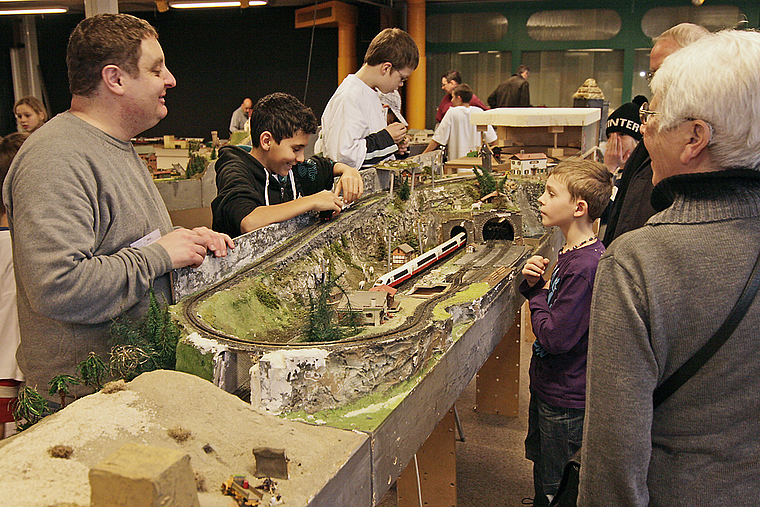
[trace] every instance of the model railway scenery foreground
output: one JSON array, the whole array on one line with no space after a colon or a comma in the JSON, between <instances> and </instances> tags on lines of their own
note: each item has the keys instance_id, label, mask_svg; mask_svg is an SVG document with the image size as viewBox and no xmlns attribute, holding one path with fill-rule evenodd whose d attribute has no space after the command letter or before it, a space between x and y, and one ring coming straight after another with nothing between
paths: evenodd
<instances>
[{"instance_id":1,"label":"model railway scenery foreground","mask_svg":"<svg viewBox=\"0 0 760 507\"><path fill-rule=\"evenodd\" d=\"M348 406L383 388L402 384L423 371L427 362L446 350L457 336L474 323L494 297L514 275L516 265L528 255L523 237L544 234L533 206L524 214L519 207L534 201L541 190L539 181L509 182L485 200L476 178L459 177L433 185L420 185L404 199L372 184L361 200L329 222L314 219L294 233L288 229L279 240L266 235L268 230L256 231L236 240L259 248L267 239L274 246L251 262L242 262L226 275L195 290L174 308L185 336L178 350L178 368L204 376L233 392L270 411L293 413L304 410L308 413ZM276 386L286 386L286 392L277 392Z\"/></svg>"}]
</instances>

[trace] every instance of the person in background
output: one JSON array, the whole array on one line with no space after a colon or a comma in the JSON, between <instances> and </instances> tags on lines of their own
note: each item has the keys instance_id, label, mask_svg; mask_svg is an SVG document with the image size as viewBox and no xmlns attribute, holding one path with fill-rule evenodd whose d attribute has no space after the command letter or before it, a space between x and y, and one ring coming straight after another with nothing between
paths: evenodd
<instances>
[{"instance_id":1,"label":"person in background","mask_svg":"<svg viewBox=\"0 0 760 507\"><path fill-rule=\"evenodd\" d=\"M20 98L14 105L14 114L16 118L18 126L20 132L32 133L47 121L48 116L45 108L41 101L35 97L31 96Z\"/></svg>"},{"instance_id":2,"label":"person in background","mask_svg":"<svg viewBox=\"0 0 760 507\"><path fill-rule=\"evenodd\" d=\"M246 130L246 125L249 119L253 105L251 98L245 98L240 107L234 111L232 115L229 129L231 134L235 132Z\"/></svg>"},{"instance_id":3,"label":"person in background","mask_svg":"<svg viewBox=\"0 0 760 507\"><path fill-rule=\"evenodd\" d=\"M442 89L447 93L442 99L436 113L436 122L437 124L441 123L445 114L452 105L453 91L457 86L463 84L462 78L460 73L458 70L452 69L441 77ZM471 105L481 108L483 110L487 110L490 108L485 104L473 93L471 101Z\"/></svg>"},{"instance_id":4,"label":"person in background","mask_svg":"<svg viewBox=\"0 0 760 507\"><path fill-rule=\"evenodd\" d=\"M466 84L460 84L453 91L452 107L448 109L442 121L436 130L431 141L425 149L423 153L432 151L443 145L447 146L449 160L465 157L470 152L479 149L482 143L481 133L477 131L477 126L470 123L470 116L472 112L482 112L481 108L470 104L473 96L472 89ZM488 125L485 135L485 141L491 145L495 145L497 137L493 127Z\"/></svg>"},{"instance_id":5,"label":"person in background","mask_svg":"<svg viewBox=\"0 0 760 507\"><path fill-rule=\"evenodd\" d=\"M70 35L66 58L72 102L70 110L56 116L29 137L16 155L3 185L3 200L11 231L21 339L16 358L29 386L42 388L56 375L76 375L76 366L92 352L107 360L110 349L110 329L114 319L125 317L136 322L147 313L151 286L161 302L172 302L170 270L203 263L208 251L223 257L234 244L229 237L202 227L191 230L174 229L161 196L130 140L167 116L167 91L177 83L167 68L155 29L147 21L125 14L100 14L82 20Z\"/></svg>"},{"instance_id":6,"label":"person in background","mask_svg":"<svg viewBox=\"0 0 760 507\"><path fill-rule=\"evenodd\" d=\"M394 156L404 142L407 126L400 122L389 125L377 91L386 94L398 89L416 68L419 62L419 50L412 37L407 33L397 28L389 28L382 31L372 40L366 53L362 67L354 74L348 74L329 101L322 116L322 130L314 150L328 158L355 168L370 167Z\"/></svg>"},{"instance_id":7,"label":"person in background","mask_svg":"<svg viewBox=\"0 0 760 507\"><path fill-rule=\"evenodd\" d=\"M251 134L252 148L250 153L239 147L230 145L221 148L216 165L218 194L211 204L213 216L213 229L234 237L270 224L284 221L309 211L329 211L336 215L342 210L342 206L358 199L363 191L363 180L355 168L318 156L305 160L304 151L310 135L316 133L317 123L314 113L291 94L274 93L259 100L251 111ZM340 178L333 193L333 181L335 176Z\"/></svg>"},{"instance_id":8,"label":"person in background","mask_svg":"<svg viewBox=\"0 0 760 507\"><path fill-rule=\"evenodd\" d=\"M605 246L609 246L613 240L626 232L641 227L655 212L650 202L650 198L653 186L651 181L652 177L651 161L645 143L639 143L626 162L620 160L612 161L605 155L605 164L624 166L618 183L615 199L608 210L607 223L602 240ZM666 57L709 34L708 30L698 25L687 23L682 23L667 30L654 40L654 45L650 54L650 68L647 79L651 79Z\"/></svg>"},{"instance_id":9,"label":"person in background","mask_svg":"<svg viewBox=\"0 0 760 507\"><path fill-rule=\"evenodd\" d=\"M760 498L760 356L757 343L760 324L760 299L756 296L732 333L712 357L671 396L654 408L654 390L701 349L726 319L748 281L760 251L760 110L756 94L760 87L760 34L754 31L726 30L704 37L667 57L651 81L652 102L641 107L643 140L651 157L654 209L658 212L643 226L614 240L599 263L592 301L589 343L586 417L578 503L579 507L666 507L719 506L756 507ZM731 76L717 84L715 76Z\"/></svg>"},{"instance_id":10,"label":"person in background","mask_svg":"<svg viewBox=\"0 0 760 507\"><path fill-rule=\"evenodd\" d=\"M607 142L605 150L604 164L613 175L619 175L623 166L641 140L639 110L642 104L648 101L645 96L638 95L630 102L622 105L610 114L607 120L605 133L607 138Z\"/></svg>"},{"instance_id":11,"label":"person in background","mask_svg":"<svg viewBox=\"0 0 760 507\"><path fill-rule=\"evenodd\" d=\"M606 132L607 140L604 153L604 164L613 175L614 184L611 201L615 200L622 173L622 165L626 162L641 140L639 112L640 106L647 101L644 96L637 96L629 103L623 104L610 115L606 124ZM612 205L610 204L601 217L599 235L603 237Z\"/></svg>"},{"instance_id":12,"label":"person in background","mask_svg":"<svg viewBox=\"0 0 760 507\"><path fill-rule=\"evenodd\" d=\"M11 240L5 208L0 201L0 439L5 437L5 425L14 421L13 413L13 404L17 398L19 386L24 378L17 364L15 356L20 341L20 337L16 299L16 288L13 269ZM26 132L10 134L0 140L0 187L4 180L13 159L28 135Z\"/></svg>"},{"instance_id":13,"label":"person in background","mask_svg":"<svg viewBox=\"0 0 760 507\"><path fill-rule=\"evenodd\" d=\"M525 65L520 65L517 69L516 73L498 86L487 99L488 104L493 108L502 107L531 107L530 95L528 79L530 74L530 69Z\"/></svg>"},{"instance_id":14,"label":"person in background","mask_svg":"<svg viewBox=\"0 0 760 507\"><path fill-rule=\"evenodd\" d=\"M598 262L605 249L593 232L593 223L601 214L609 202L612 188L612 176L602 163L570 159L562 162L553 169L546 182L545 191L538 200L541 206L542 223L546 227L560 227L566 242L559 252L556 265L548 281L544 279L550 260L541 256L532 256L521 270L524 278L518 289L528 299L535 340L529 371L530 381L529 427L525 443L526 457L534 463L534 507L547 507L557 491L565 464L581 448L586 392L586 358L592 290Z\"/></svg>"}]
</instances>

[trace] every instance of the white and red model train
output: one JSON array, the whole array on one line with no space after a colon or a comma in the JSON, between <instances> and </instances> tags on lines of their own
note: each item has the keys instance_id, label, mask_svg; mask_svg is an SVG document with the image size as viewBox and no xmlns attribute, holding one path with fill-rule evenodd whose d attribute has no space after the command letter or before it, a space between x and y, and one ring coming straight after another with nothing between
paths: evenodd
<instances>
[{"instance_id":1,"label":"white and red model train","mask_svg":"<svg viewBox=\"0 0 760 507\"><path fill-rule=\"evenodd\" d=\"M399 284L428 267L440 259L452 253L466 243L466 233L463 232L456 235L449 240L422 254L399 267L385 274L378 278L374 285L375 286L385 285L393 287Z\"/></svg>"}]
</instances>

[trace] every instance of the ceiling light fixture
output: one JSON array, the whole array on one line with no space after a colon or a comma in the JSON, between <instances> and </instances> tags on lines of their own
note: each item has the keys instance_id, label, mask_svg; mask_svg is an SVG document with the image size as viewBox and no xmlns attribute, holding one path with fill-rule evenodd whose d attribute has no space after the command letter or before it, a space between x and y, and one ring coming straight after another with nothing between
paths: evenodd
<instances>
[{"instance_id":1,"label":"ceiling light fixture","mask_svg":"<svg viewBox=\"0 0 760 507\"><path fill-rule=\"evenodd\" d=\"M241 7L241 2L237 0L229 1L223 0L221 1L205 1L195 2L191 1L185 2L170 2L169 6L173 8L180 9L209 8L218 8ZM266 5L267 1L261 0L259 1L249 1L247 5Z\"/></svg>"},{"instance_id":2,"label":"ceiling light fixture","mask_svg":"<svg viewBox=\"0 0 760 507\"><path fill-rule=\"evenodd\" d=\"M14 8L0 9L0 15L24 15L45 14L64 13L68 11L68 7L57 6L52 7L38 8Z\"/></svg>"},{"instance_id":3,"label":"ceiling light fixture","mask_svg":"<svg viewBox=\"0 0 760 507\"><path fill-rule=\"evenodd\" d=\"M212 1L208 2L169 2L170 7L180 9L207 8L215 8L236 7L240 7L241 5L240 1Z\"/></svg>"}]
</instances>

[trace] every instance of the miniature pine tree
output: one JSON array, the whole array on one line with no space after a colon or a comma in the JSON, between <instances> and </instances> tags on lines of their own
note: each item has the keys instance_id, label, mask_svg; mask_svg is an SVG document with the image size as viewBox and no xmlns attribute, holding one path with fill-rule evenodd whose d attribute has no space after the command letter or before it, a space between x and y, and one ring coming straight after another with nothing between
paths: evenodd
<instances>
[{"instance_id":1,"label":"miniature pine tree","mask_svg":"<svg viewBox=\"0 0 760 507\"><path fill-rule=\"evenodd\" d=\"M90 352L87 358L78 364L77 369L77 373L85 385L94 389L94 390L98 390L102 388L102 383L106 373L107 367L101 358L93 352Z\"/></svg>"},{"instance_id":2,"label":"miniature pine tree","mask_svg":"<svg viewBox=\"0 0 760 507\"><path fill-rule=\"evenodd\" d=\"M22 431L30 427L38 422L45 416L45 412L48 408L47 402L39 393L35 388L26 385L20 388L17 400L14 405L13 414L16 424L17 431Z\"/></svg>"},{"instance_id":3,"label":"miniature pine tree","mask_svg":"<svg viewBox=\"0 0 760 507\"><path fill-rule=\"evenodd\" d=\"M410 183L409 182L409 178L404 178L403 182L396 191L396 196L403 201L408 201L411 191Z\"/></svg>"},{"instance_id":4,"label":"miniature pine tree","mask_svg":"<svg viewBox=\"0 0 760 507\"><path fill-rule=\"evenodd\" d=\"M82 383L81 379L68 375L62 374L54 377L49 383L49 395L52 396L59 395L61 399L61 408L65 408L66 404L66 397L71 395L69 388L70 385L78 385Z\"/></svg>"},{"instance_id":5,"label":"miniature pine tree","mask_svg":"<svg viewBox=\"0 0 760 507\"><path fill-rule=\"evenodd\" d=\"M338 341L357 332L358 316L350 312L349 317L340 322L335 317L335 311L328 301L333 289L338 288L345 296L345 292L338 282L342 275L332 276L329 272L322 283L314 275L314 288L308 291L309 305L309 313L303 335L306 342L321 342Z\"/></svg>"},{"instance_id":6,"label":"miniature pine tree","mask_svg":"<svg viewBox=\"0 0 760 507\"><path fill-rule=\"evenodd\" d=\"M508 178L507 174L497 182L492 172L487 171L483 171L482 167L474 167L473 171L476 176L479 185L480 193L480 197L483 197L495 191L500 191L503 189L504 185Z\"/></svg>"},{"instance_id":7,"label":"miniature pine tree","mask_svg":"<svg viewBox=\"0 0 760 507\"><path fill-rule=\"evenodd\" d=\"M113 375L128 381L145 372L157 369L174 369L176 360L176 347L179 340L180 330L172 320L169 312L168 305L161 305L156 296L155 291L151 288L149 295L148 311L143 320L137 324L124 317L113 322L110 330L112 343L110 367Z\"/></svg>"}]
</instances>

